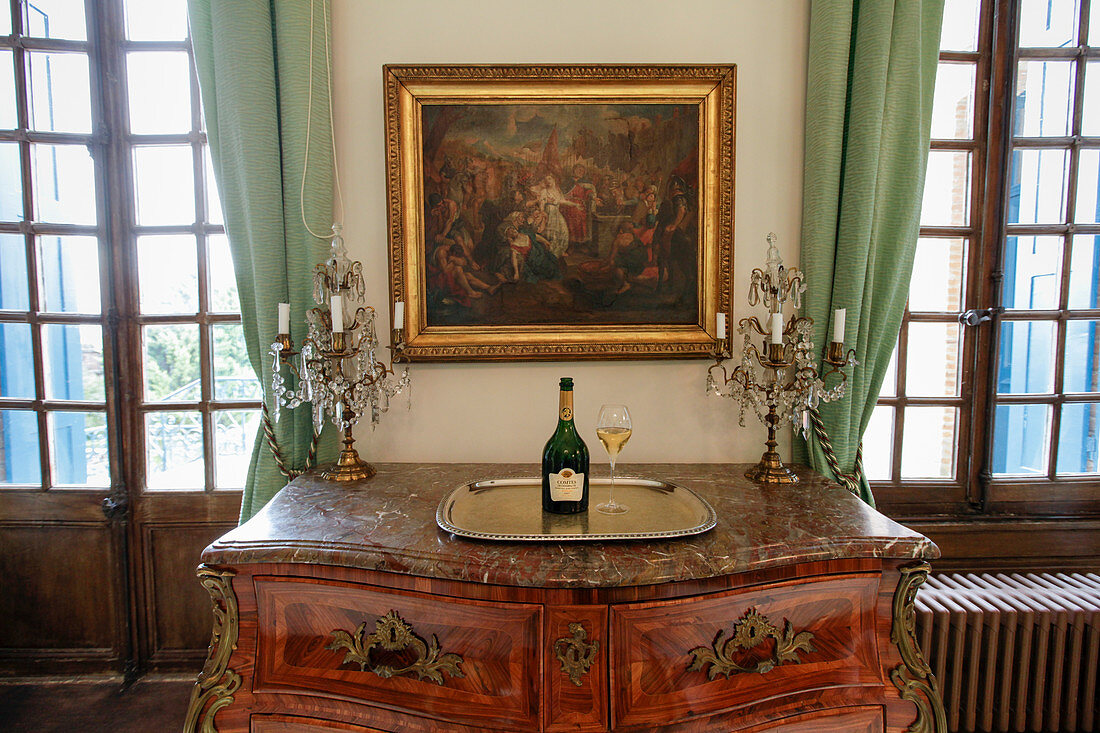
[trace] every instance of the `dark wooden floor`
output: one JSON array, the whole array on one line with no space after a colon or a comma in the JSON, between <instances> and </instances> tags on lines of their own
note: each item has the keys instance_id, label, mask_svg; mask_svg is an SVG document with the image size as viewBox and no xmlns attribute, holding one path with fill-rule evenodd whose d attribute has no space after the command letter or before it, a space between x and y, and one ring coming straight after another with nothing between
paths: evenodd
<instances>
[{"instance_id":1,"label":"dark wooden floor","mask_svg":"<svg viewBox=\"0 0 1100 733\"><path fill-rule=\"evenodd\" d=\"M165 679L145 677L120 694L120 682L92 682L0 683L0 731L7 733L93 733L109 731L119 733L174 733L182 730L193 680Z\"/></svg>"}]
</instances>

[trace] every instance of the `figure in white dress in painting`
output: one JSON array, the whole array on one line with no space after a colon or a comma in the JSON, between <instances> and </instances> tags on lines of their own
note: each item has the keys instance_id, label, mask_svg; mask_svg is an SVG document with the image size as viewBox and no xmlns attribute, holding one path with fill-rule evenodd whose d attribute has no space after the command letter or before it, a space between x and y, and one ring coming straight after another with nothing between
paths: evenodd
<instances>
[{"instance_id":1,"label":"figure in white dress in painting","mask_svg":"<svg viewBox=\"0 0 1100 733\"><path fill-rule=\"evenodd\" d=\"M565 254L569 246L569 231L567 223L560 210L561 206L571 206L575 204L564 197L553 175L547 174L544 178L534 185L531 189L546 215L546 225L544 235L548 241L551 253L560 258Z\"/></svg>"}]
</instances>

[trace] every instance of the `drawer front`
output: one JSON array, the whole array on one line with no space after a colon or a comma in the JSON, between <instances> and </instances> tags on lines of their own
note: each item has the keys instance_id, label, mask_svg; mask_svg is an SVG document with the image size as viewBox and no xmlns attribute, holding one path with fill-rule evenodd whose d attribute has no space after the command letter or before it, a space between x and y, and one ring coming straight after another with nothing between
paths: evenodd
<instances>
[{"instance_id":1,"label":"drawer front","mask_svg":"<svg viewBox=\"0 0 1100 733\"><path fill-rule=\"evenodd\" d=\"M499 604L429 596L360 585L315 580L262 577L255 580L259 634L254 693L300 691L316 696L349 699L392 710L462 723L475 722L488 727L538 729L541 606L522 604Z\"/></svg>"},{"instance_id":2,"label":"drawer front","mask_svg":"<svg viewBox=\"0 0 1100 733\"><path fill-rule=\"evenodd\" d=\"M859 688L866 688L867 702L879 702L882 683L876 649L874 614L878 575L852 575L797 581L687 599L612 606L612 694L615 725L640 725L660 720L669 723L717 713L770 699L778 710L784 697L803 695L812 697L815 690L852 688L860 700Z\"/></svg>"},{"instance_id":3,"label":"drawer front","mask_svg":"<svg viewBox=\"0 0 1100 733\"><path fill-rule=\"evenodd\" d=\"M882 708L874 707L801 715L783 719L761 727L755 727L747 730L742 733L884 733Z\"/></svg>"},{"instance_id":4,"label":"drawer front","mask_svg":"<svg viewBox=\"0 0 1100 733\"><path fill-rule=\"evenodd\" d=\"M258 715L251 718L250 727L250 733L387 733L379 729L343 723L288 716Z\"/></svg>"}]
</instances>

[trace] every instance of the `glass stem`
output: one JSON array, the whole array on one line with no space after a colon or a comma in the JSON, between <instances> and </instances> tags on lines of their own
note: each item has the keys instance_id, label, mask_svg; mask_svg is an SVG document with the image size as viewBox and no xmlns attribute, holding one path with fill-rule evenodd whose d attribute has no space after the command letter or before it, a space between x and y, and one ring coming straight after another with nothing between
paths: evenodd
<instances>
[{"instance_id":1,"label":"glass stem","mask_svg":"<svg viewBox=\"0 0 1100 733\"><path fill-rule=\"evenodd\" d=\"M615 458L610 458L610 483L608 505L614 507L615 503L613 495L615 478L614 480Z\"/></svg>"}]
</instances>

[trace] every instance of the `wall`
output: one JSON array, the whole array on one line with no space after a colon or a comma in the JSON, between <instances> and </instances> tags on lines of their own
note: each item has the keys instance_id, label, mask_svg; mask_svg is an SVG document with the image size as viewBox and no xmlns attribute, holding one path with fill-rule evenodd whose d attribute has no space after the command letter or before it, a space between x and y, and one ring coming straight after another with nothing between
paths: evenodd
<instances>
[{"instance_id":1,"label":"wall","mask_svg":"<svg viewBox=\"0 0 1100 733\"><path fill-rule=\"evenodd\" d=\"M749 272L763 262L766 232L776 231L786 264L797 265L801 204L801 177L808 0L682 0L678 2L594 0L450 2L446 0L333 0L334 101L339 165L347 207L345 232L350 253L365 264L369 302L387 314L388 282L381 66L385 63L735 63L738 67L736 136L735 319L749 313L744 298ZM536 461L556 422L557 377L570 374L576 382L576 420L596 459L600 453L592 427L601 402L624 402L631 408L636 430L623 461L756 461L763 449L763 429L750 413L741 429L733 402L704 394L706 360L483 364L414 364L410 410L400 398L374 433L361 424L357 432L359 452L372 461Z\"/></svg>"}]
</instances>

